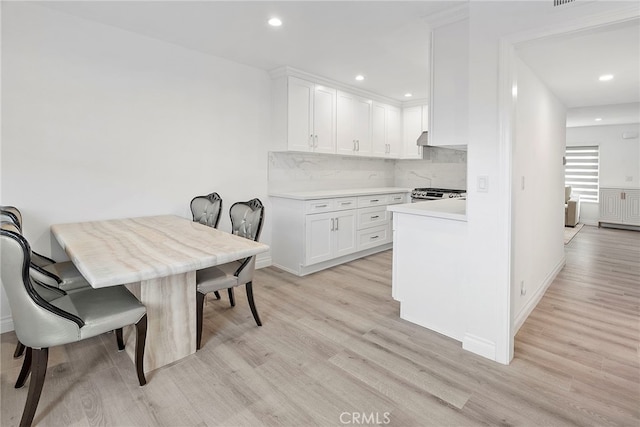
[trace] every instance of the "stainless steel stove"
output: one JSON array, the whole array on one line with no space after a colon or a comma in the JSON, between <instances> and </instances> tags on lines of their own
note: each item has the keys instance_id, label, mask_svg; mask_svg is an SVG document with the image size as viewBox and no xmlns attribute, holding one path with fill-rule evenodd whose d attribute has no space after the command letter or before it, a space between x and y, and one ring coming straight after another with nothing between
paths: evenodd
<instances>
[{"instance_id":1,"label":"stainless steel stove","mask_svg":"<svg viewBox=\"0 0 640 427\"><path fill-rule=\"evenodd\" d=\"M449 199L456 198L466 198L466 190L451 189L433 188L417 188L411 191L411 199L412 203L417 202L435 200Z\"/></svg>"}]
</instances>

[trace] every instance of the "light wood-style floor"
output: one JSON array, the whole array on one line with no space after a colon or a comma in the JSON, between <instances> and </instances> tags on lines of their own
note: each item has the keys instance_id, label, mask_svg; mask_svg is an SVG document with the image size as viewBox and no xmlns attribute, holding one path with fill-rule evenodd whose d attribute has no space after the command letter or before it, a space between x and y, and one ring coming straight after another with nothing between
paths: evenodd
<instances>
[{"instance_id":1,"label":"light wood-style floor","mask_svg":"<svg viewBox=\"0 0 640 427\"><path fill-rule=\"evenodd\" d=\"M513 364L505 367L462 350L459 343L399 319L399 306L391 297L391 252L385 252L300 279L271 267L258 271L254 289L264 327L255 326L242 289L237 290L237 307L230 309L226 297L221 301L207 300L202 350L177 363L148 374L148 386L138 387L134 366L125 353L118 353L113 333L72 345L52 349L44 390L34 423L43 426L238 426L242 425L313 426L361 425L372 424L400 426L464 426L487 425L554 426L638 426L640 422L639 308L640 298L640 233L586 227L566 246L567 264L518 334ZM16 340L13 332L1 335L1 426L18 425L28 388L12 389L22 361L11 358Z\"/></svg>"}]
</instances>

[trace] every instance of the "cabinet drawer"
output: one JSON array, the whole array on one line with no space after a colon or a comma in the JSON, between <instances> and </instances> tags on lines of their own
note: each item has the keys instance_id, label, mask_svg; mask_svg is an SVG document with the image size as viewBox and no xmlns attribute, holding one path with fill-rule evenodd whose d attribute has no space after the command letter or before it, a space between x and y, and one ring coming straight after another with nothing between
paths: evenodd
<instances>
[{"instance_id":1,"label":"cabinet drawer","mask_svg":"<svg viewBox=\"0 0 640 427\"><path fill-rule=\"evenodd\" d=\"M358 246L358 250L363 250L375 247L384 244L391 242L391 237L390 226L388 225L357 231Z\"/></svg>"},{"instance_id":2,"label":"cabinet drawer","mask_svg":"<svg viewBox=\"0 0 640 427\"><path fill-rule=\"evenodd\" d=\"M349 198L341 198L335 199L334 210L339 211L337 210L355 209L357 205L357 200L354 196Z\"/></svg>"},{"instance_id":3,"label":"cabinet drawer","mask_svg":"<svg viewBox=\"0 0 640 427\"><path fill-rule=\"evenodd\" d=\"M405 193L398 193L396 194L391 194L387 196L388 200L387 204L391 205L394 204L398 204L407 203L407 194Z\"/></svg>"},{"instance_id":4,"label":"cabinet drawer","mask_svg":"<svg viewBox=\"0 0 640 427\"><path fill-rule=\"evenodd\" d=\"M357 225L358 229L362 229L374 227L387 225L389 221L389 213L386 209L386 207L372 207L368 208L363 208L358 210Z\"/></svg>"},{"instance_id":5,"label":"cabinet drawer","mask_svg":"<svg viewBox=\"0 0 640 427\"><path fill-rule=\"evenodd\" d=\"M307 200L305 203L305 213L310 214L329 212L335 210L335 199L320 199L316 200Z\"/></svg>"},{"instance_id":6,"label":"cabinet drawer","mask_svg":"<svg viewBox=\"0 0 640 427\"><path fill-rule=\"evenodd\" d=\"M363 208L375 206L383 206L387 205L387 195L383 194L384 195L380 195L362 196L358 197L357 202L358 208Z\"/></svg>"}]
</instances>

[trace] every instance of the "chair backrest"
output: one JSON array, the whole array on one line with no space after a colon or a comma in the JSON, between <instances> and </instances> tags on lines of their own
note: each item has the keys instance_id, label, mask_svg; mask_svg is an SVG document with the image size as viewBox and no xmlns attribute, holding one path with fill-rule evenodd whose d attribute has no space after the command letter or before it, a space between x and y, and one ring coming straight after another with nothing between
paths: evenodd
<instances>
[{"instance_id":1,"label":"chair backrest","mask_svg":"<svg viewBox=\"0 0 640 427\"><path fill-rule=\"evenodd\" d=\"M0 277L10 305L15 331L21 343L28 347L41 348L77 341L80 328L85 324L78 316L48 302L35 290L29 275L29 270L31 249L27 241L20 233L11 230L4 223L0 230Z\"/></svg>"},{"instance_id":2,"label":"chair backrest","mask_svg":"<svg viewBox=\"0 0 640 427\"><path fill-rule=\"evenodd\" d=\"M190 203L191 213L192 211L193 221L215 228L217 228L220 219L220 215L222 208L222 200L218 193L214 192L205 196L198 196L192 199Z\"/></svg>"},{"instance_id":3,"label":"chair backrest","mask_svg":"<svg viewBox=\"0 0 640 427\"><path fill-rule=\"evenodd\" d=\"M12 206L0 206L0 221L10 221L14 223L21 231L22 228L22 216L20 211L16 207Z\"/></svg>"},{"instance_id":4,"label":"chair backrest","mask_svg":"<svg viewBox=\"0 0 640 427\"><path fill-rule=\"evenodd\" d=\"M255 198L246 202L238 202L233 204L230 209L230 215L232 226L232 234L256 241L260 240L259 239L264 219L264 207L262 203L259 199Z\"/></svg>"}]
</instances>

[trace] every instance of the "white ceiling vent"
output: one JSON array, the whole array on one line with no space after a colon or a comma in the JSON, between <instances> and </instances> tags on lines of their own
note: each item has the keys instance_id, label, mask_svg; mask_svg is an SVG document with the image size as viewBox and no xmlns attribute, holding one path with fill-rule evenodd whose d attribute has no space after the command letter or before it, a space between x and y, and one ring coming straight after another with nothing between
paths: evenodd
<instances>
[{"instance_id":1,"label":"white ceiling vent","mask_svg":"<svg viewBox=\"0 0 640 427\"><path fill-rule=\"evenodd\" d=\"M576 0L554 0L553 3L554 7L555 7L563 5L574 2Z\"/></svg>"}]
</instances>

